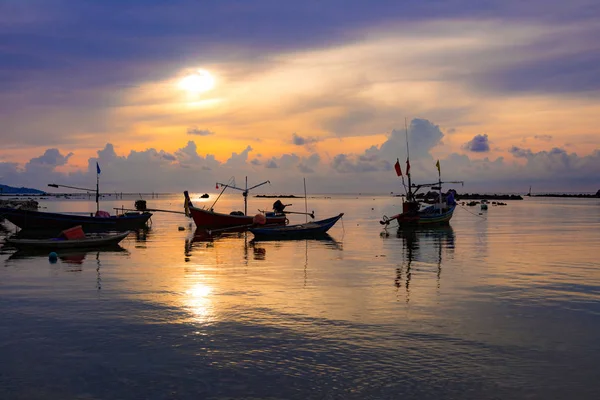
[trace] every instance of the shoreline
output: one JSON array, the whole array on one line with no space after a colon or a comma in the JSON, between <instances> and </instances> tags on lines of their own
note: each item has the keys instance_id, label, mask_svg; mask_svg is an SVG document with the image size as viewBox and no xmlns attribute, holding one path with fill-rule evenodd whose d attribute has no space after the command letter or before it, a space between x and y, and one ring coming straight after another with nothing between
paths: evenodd
<instances>
[{"instance_id":1,"label":"shoreline","mask_svg":"<svg viewBox=\"0 0 600 400\"><path fill-rule=\"evenodd\" d=\"M499 200L522 200L527 197L570 198L600 198L600 193L555 193L525 194L491 194L469 193L457 193L457 199L476 199ZM0 193L0 198L22 198L27 197L32 198L49 197L53 198L62 197L89 197L95 195L91 193L5 193ZM122 196L143 196L151 197L168 196L176 193L124 193L108 193L99 193L102 198L122 198ZM321 194L315 193L307 198L313 198L330 197L331 195L352 196L388 196L384 193L374 193L368 194L357 192L359 193L335 193ZM293 198L304 199L303 195L285 194L272 195L270 194L259 194L252 196L256 198ZM391 194L392 197L404 197L404 194Z\"/></svg>"}]
</instances>

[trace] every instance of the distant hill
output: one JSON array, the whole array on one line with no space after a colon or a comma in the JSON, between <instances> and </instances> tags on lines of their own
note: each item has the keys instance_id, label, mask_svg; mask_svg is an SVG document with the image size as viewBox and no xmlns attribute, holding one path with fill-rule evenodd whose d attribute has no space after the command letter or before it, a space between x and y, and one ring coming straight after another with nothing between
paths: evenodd
<instances>
[{"instance_id":1,"label":"distant hill","mask_svg":"<svg viewBox=\"0 0 600 400\"><path fill-rule=\"evenodd\" d=\"M35 189L22 187L20 188L13 187L1 184L0 185L0 194L46 194L44 193L46 192Z\"/></svg>"}]
</instances>

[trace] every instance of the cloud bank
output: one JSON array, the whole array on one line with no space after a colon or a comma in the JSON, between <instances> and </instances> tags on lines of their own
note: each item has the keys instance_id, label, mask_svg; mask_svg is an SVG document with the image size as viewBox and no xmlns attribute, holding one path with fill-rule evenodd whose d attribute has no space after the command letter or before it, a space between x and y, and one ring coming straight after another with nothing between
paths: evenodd
<instances>
[{"instance_id":1,"label":"cloud bank","mask_svg":"<svg viewBox=\"0 0 600 400\"><path fill-rule=\"evenodd\" d=\"M49 149L23 165L9 162L0 162L0 175L4 184L19 186L23 185L43 189L47 182L54 181L73 186L84 186L95 180L95 162L100 163L102 170L102 187L107 191L140 192L180 192L184 190L208 191L216 181L232 176L247 176L270 180L277 191L297 191L302 178L310 174L312 191L316 193L349 193L368 192L387 193L401 190L400 182L393 170L393 164L398 157L405 172L406 131L392 130L383 143L369 147L358 153L340 153L324 157L316 153L306 156L289 153L263 160L251 157L253 147L247 146L241 151L232 153L229 158L220 161L211 154L200 155L194 140L172 153L152 148L142 151L131 151L127 154L119 155L111 143L97 151L97 156L89 159L87 169L73 173L59 172L56 168L68 165L72 154L64 154L58 149ZM525 191L534 180L537 190L595 192L600 184L600 149L584 157L560 148L536 151L514 145L508 151L514 158L472 159L466 155L454 153L440 159L443 180L464 180L466 185L458 191ZM422 182L434 180L437 174L432 153L442 143L445 136L438 126L423 118L411 121L408 135L410 148L411 170L414 181Z\"/></svg>"}]
</instances>

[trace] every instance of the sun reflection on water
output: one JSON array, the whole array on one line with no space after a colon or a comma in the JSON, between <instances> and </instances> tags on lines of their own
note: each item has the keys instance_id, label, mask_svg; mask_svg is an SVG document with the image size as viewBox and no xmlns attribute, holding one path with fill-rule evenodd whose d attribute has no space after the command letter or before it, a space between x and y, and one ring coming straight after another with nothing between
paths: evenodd
<instances>
[{"instance_id":1,"label":"sun reflection on water","mask_svg":"<svg viewBox=\"0 0 600 400\"><path fill-rule=\"evenodd\" d=\"M203 323L209 323L214 321L214 306L213 301L214 291L212 287L202 283L196 283L184 292L184 300L183 298L184 307L192 313L194 322Z\"/></svg>"}]
</instances>

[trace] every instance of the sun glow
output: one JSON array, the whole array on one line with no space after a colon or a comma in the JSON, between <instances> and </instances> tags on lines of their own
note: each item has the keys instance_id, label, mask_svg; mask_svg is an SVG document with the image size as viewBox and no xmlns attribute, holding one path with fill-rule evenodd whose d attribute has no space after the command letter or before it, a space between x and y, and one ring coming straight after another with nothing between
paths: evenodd
<instances>
[{"instance_id":1,"label":"sun glow","mask_svg":"<svg viewBox=\"0 0 600 400\"><path fill-rule=\"evenodd\" d=\"M215 85L215 78L206 70L199 69L194 72L189 74L180 80L178 86L181 89L194 94L202 93L211 90Z\"/></svg>"},{"instance_id":2,"label":"sun glow","mask_svg":"<svg viewBox=\"0 0 600 400\"><path fill-rule=\"evenodd\" d=\"M189 310L193 313L197 322L207 322L213 318L214 312L213 300L211 295L213 291L212 287L201 283L196 283L185 292L185 304Z\"/></svg>"}]
</instances>

